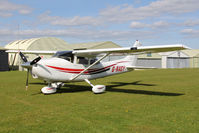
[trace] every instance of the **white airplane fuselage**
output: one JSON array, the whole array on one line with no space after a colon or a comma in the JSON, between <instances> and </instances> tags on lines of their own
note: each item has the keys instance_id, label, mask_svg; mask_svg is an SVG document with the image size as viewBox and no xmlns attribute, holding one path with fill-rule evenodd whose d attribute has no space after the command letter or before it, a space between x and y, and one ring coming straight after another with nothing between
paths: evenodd
<instances>
[{"instance_id":1,"label":"white airplane fuselage","mask_svg":"<svg viewBox=\"0 0 199 133\"><path fill-rule=\"evenodd\" d=\"M67 60L55 57L48 59L42 59L38 62L32 66L32 72L33 76L38 77L38 78L46 81L51 83L56 82L67 82L71 81L71 79L77 75L82 71L88 67L88 65L80 64L75 64L68 61ZM86 71L80 76L73 80L74 81L82 81L86 79L94 79L112 75L126 72L128 71L127 66L129 66L132 64L132 60L129 60L125 58L124 59L113 61L105 62L101 62L95 65Z\"/></svg>"}]
</instances>

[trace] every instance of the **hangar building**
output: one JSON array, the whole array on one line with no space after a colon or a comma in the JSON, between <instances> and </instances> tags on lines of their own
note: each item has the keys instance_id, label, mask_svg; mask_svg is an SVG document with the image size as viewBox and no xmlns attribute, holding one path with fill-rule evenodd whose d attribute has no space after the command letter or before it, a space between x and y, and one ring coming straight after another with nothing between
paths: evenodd
<instances>
[{"instance_id":1,"label":"hangar building","mask_svg":"<svg viewBox=\"0 0 199 133\"><path fill-rule=\"evenodd\" d=\"M53 37L44 37L40 38L35 38L23 40L18 40L10 43L5 46L6 49L13 50L38 50L43 51L41 50L54 51L59 51L68 50L68 51L76 49L91 49L110 48L116 48L120 47L120 46L110 41L102 42L95 42L83 43L69 44L63 40ZM18 68L18 64L21 64L22 62L18 55L19 54L11 54L10 52L9 57L9 65L13 68L17 69ZM38 55L30 54L26 54L26 58L27 56L28 60L32 60L38 56ZM42 57L47 58L50 56L48 55L39 55L40 56L44 56Z\"/></svg>"},{"instance_id":2,"label":"hangar building","mask_svg":"<svg viewBox=\"0 0 199 133\"><path fill-rule=\"evenodd\" d=\"M52 51L57 50L63 50L68 48L66 47L69 47L66 42L60 39L52 37L46 37L42 38L35 38L23 40L18 40L10 43L5 46L6 49L13 50L46 50ZM21 64L22 61L21 60L18 55L19 54L13 54L9 53L9 64L12 68L16 69L18 68L18 64ZM38 56L39 55L30 54L26 54L26 58L27 56L28 60L32 60ZM47 57L46 55L45 57Z\"/></svg>"},{"instance_id":3,"label":"hangar building","mask_svg":"<svg viewBox=\"0 0 199 133\"><path fill-rule=\"evenodd\" d=\"M5 52L6 49L2 47L0 47L0 71L8 71L9 70L8 59L8 53Z\"/></svg>"},{"instance_id":4,"label":"hangar building","mask_svg":"<svg viewBox=\"0 0 199 133\"><path fill-rule=\"evenodd\" d=\"M106 41L104 42L96 42L82 43L70 44L70 48L71 47L73 48L69 50L80 49L97 49L112 48L118 48L122 46L117 45L117 44L110 41Z\"/></svg>"},{"instance_id":5,"label":"hangar building","mask_svg":"<svg viewBox=\"0 0 199 133\"><path fill-rule=\"evenodd\" d=\"M183 52L187 55L189 56L189 67L192 68L199 68L199 49L195 49L191 50L185 50L181 52Z\"/></svg>"},{"instance_id":6,"label":"hangar building","mask_svg":"<svg viewBox=\"0 0 199 133\"><path fill-rule=\"evenodd\" d=\"M160 54L158 53L147 53L145 54L138 55L137 64L137 66L154 67L157 68L162 68L162 61L161 57L162 58Z\"/></svg>"},{"instance_id":7,"label":"hangar building","mask_svg":"<svg viewBox=\"0 0 199 133\"><path fill-rule=\"evenodd\" d=\"M175 51L163 53L149 53L143 54L138 56L137 65L142 66L149 67L166 68L198 68L199 66L199 51L198 49L188 50Z\"/></svg>"},{"instance_id":8,"label":"hangar building","mask_svg":"<svg viewBox=\"0 0 199 133\"><path fill-rule=\"evenodd\" d=\"M76 49L91 49L112 48L117 48L122 47L110 41L100 42L79 43L73 44L69 44L63 40L53 37L44 37L40 38L35 38L23 40L18 40L10 43L5 46L6 49L19 50L17 49L24 50L36 50L59 51L68 50L68 51ZM180 68L199 67L199 50L181 50L183 51L178 51L162 53L148 53L140 55L138 55L138 57L136 65L139 66L151 67L162 68ZM9 54L9 58L8 62L12 69L15 66L18 70L18 64L22 63L21 59L18 56L18 54ZM110 56L104 59L104 61L108 61L118 59L123 57L119 55L117 56ZM32 60L37 57L39 55L30 54L25 54L28 59L28 60ZM39 56L43 56L45 58L51 57L48 55L40 55Z\"/></svg>"}]
</instances>

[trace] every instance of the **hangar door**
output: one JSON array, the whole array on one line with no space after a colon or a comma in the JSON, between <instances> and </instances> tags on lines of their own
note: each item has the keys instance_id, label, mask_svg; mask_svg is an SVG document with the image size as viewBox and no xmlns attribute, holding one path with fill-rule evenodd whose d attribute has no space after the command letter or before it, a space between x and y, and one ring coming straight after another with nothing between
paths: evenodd
<instances>
[{"instance_id":1,"label":"hangar door","mask_svg":"<svg viewBox=\"0 0 199 133\"><path fill-rule=\"evenodd\" d=\"M0 71L8 71L9 70L8 59L8 52L7 54L4 50L0 50Z\"/></svg>"},{"instance_id":2,"label":"hangar door","mask_svg":"<svg viewBox=\"0 0 199 133\"><path fill-rule=\"evenodd\" d=\"M198 68L199 66L199 57L194 57L192 58L193 62L193 66L191 67L195 68Z\"/></svg>"},{"instance_id":3,"label":"hangar door","mask_svg":"<svg viewBox=\"0 0 199 133\"><path fill-rule=\"evenodd\" d=\"M161 68L162 67L161 63L161 59L153 58L154 59L150 58L148 59L146 58L139 58L138 57L136 66L140 66L149 67Z\"/></svg>"},{"instance_id":4,"label":"hangar door","mask_svg":"<svg viewBox=\"0 0 199 133\"><path fill-rule=\"evenodd\" d=\"M167 60L167 68L189 68L190 66L189 61L190 59L189 58L185 58L179 57L181 58L177 57L168 57Z\"/></svg>"}]
</instances>

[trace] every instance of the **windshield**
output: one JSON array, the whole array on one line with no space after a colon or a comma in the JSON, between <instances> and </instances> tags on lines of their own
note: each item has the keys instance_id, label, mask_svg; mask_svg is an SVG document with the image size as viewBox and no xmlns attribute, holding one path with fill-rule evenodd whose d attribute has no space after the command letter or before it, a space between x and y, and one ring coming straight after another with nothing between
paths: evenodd
<instances>
[{"instance_id":1,"label":"windshield","mask_svg":"<svg viewBox=\"0 0 199 133\"><path fill-rule=\"evenodd\" d=\"M58 51L57 53L52 56L54 57L61 58L67 60L71 62L73 61L73 56L72 51Z\"/></svg>"}]
</instances>

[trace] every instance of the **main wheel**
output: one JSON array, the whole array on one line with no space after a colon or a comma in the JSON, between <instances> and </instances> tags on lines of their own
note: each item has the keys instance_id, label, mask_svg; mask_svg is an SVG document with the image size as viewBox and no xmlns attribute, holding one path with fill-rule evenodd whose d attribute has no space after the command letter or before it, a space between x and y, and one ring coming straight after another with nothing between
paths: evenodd
<instances>
[{"instance_id":1,"label":"main wheel","mask_svg":"<svg viewBox=\"0 0 199 133\"><path fill-rule=\"evenodd\" d=\"M106 86L104 85L95 85L92 89L92 91L96 94L104 93L106 88Z\"/></svg>"}]
</instances>

